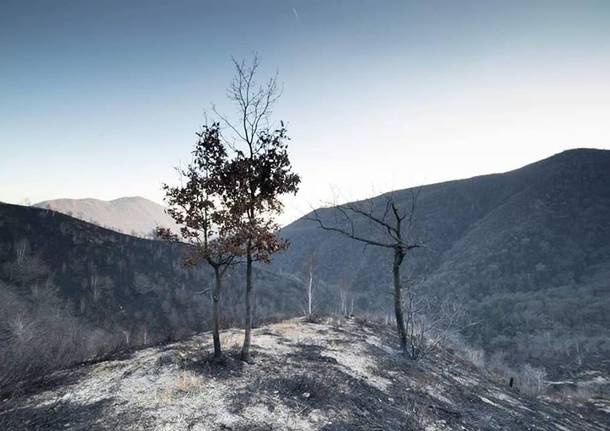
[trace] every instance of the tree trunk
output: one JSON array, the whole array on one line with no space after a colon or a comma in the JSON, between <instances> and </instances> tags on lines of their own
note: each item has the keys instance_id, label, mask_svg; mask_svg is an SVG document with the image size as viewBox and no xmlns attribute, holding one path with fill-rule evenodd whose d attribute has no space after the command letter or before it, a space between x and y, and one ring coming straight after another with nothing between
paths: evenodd
<instances>
[{"instance_id":1,"label":"tree trunk","mask_svg":"<svg viewBox=\"0 0 610 431\"><path fill-rule=\"evenodd\" d=\"M400 346L403 352L407 352L407 337L401 302L400 268L404 257L403 251L398 246L395 250L393 266L394 301L394 305L398 335L400 342Z\"/></svg>"},{"instance_id":2,"label":"tree trunk","mask_svg":"<svg viewBox=\"0 0 610 431\"><path fill-rule=\"evenodd\" d=\"M312 313L312 288L313 278L312 271L310 268L309 274L308 293L308 317L311 317Z\"/></svg>"},{"instance_id":3,"label":"tree trunk","mask_svg":"<svg viewBox=\"0 0 610 431\"><path fill-rule=\"evenodd\" d=\"M215 286L212 295L212 306L213 328L214 359L220 359L222 356L221 344L219 332L220 328L219 317L219 306L220 294L222 286L221 276L220 271L218 267L214 267L215 277Z\"/></svg>"},{"instance_id":4,"label":"tree trunk","mask_svg":"<svg viewBox=\"0 0 610 431\"><path fill-rule=\"evenodd\" d=\"M252 272L252 246L250 241L248 241L246 252L246 294L245 303L246 311L244 340L241 352L241 360L247 362L251 362L250 350L252 322L252 305L253 295Z\"/></svg>"}]
</instances>

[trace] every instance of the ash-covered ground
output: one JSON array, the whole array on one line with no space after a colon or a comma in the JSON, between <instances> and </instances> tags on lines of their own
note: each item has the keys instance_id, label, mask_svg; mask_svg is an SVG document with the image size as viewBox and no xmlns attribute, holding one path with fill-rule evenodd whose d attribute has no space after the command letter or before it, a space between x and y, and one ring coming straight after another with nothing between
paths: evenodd
<instances>
[{"instance_id":1,"label":"ash-covered ground","mask_svg":"<svg viewBox=\"0 0 610 431\"><path fill-rule=\"evenodd\" d=\"M237 354L242 335L240 330L228 330L221 333L227 356L222 364L210 361L211 336L207 333L182 342L140 350L120 359L91 364L53 374L40 384L0 402L0 429L7 430L388 430L608 430L609 418L603 411L584 406L567 408L551 401L531 398L495 380L489 375L450 352L440 350L417 362L411 361L395 350L396 340L390 328L360 323L353 320L329 320L318 323L292 320L259 328L254 331L255 364L247 364L238 360Z\"/></svg>"}]
</instances>

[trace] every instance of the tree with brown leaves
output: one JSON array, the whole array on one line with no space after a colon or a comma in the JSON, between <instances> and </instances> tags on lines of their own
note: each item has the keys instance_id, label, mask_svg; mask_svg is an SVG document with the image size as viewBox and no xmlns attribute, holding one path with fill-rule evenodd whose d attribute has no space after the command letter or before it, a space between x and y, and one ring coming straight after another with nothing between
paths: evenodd
<instances>
[{"instance_id":1,"label":"tree with brown leaves","mask_svg":"<svg viewBox=\"0 0 610 431\"><path fill-rule=\"evenodd\" d=\"M283 211L282 196L288 194L296 194L301 178L292 169L287 150L287 130L282 121L279 127L270 127L269 122L273 109L281 94L277 82L277 76L273 77L264 85L258 85L256 79L259 63L256 56L249 65L244 62L234 62L236 73L229 89L229 99L235 103L238 109L238 118L234 121L214 110L227 127L226 143L234 150L234 156L229 162L223 178L225 185L224 203L231 213L232 232L238 232L239 242L244 248L246 268L245 317L245 329L244 340L241 352L241 359L248 362L252 360L250 351L255 293L252 277L253 261L269 262L272 254L287 247L287 242L274 235L279 227L274 218Z\"/></svg>"},{"instance_id":2,"label":"tree with brown leaves","mask_svg":"<svg viewBox=\"0 0 610 431\"><path fill-rule=\"evenodd\" d=\"M180 169L181 185L173 187L164 184L163 189L166 195L165 199L168 205L168 213L180 227L179 235L166 228L159 228L158 233L161 238L172 241L182 241L190 244L189 251L184 263L193 266L205 260L214 270L215 282L212 292L214 359L221 359L222 353L219 332L219 306L223 275L229 266L236 263L236 257L242 253L238 237L230 218L230 212L224 204L223 195L226 189L225 172L229 163L227 149L220 137L219 123L209 126L204 126L202 132L197 134L198 138L193 153L193 162L185 169Z\"/></svg>"}]
</instances>

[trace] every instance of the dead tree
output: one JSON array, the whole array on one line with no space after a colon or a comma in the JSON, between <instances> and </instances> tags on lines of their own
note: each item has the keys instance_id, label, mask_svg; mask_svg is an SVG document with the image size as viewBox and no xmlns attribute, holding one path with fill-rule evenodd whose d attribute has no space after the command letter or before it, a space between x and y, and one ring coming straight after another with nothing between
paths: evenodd
<instances>
[{"instance_id":1,"label":"dead tree","mask_svg":"<svg viewBox=\"0 0 610 431\"><path fill-rule=\"evenodd\" d=\"M337 205L330 209L332 216L324 217L319 210L314 210L308 219L314 221L324 230L338 233L368 246L378 247L392 251L392 270L394 305L394 310L401 349L408 354L408 333L402 307L402 291L400 270L403 262L408 253L424 245L414 239L412 230L418 192L412 192L409 209L403 209L393 193L384 194L380 199L384 202L382 206L375 205L379 200L371 199L364 201ZM362 226L372 228L367 232Z\"/></svg>"},{"instance_id":2,"label":"dead tree","mask_svg":"<svg viewBox=\"0 0 610 431\"><path fill-rule=\"evenodd\" d=\"M407 331L407 347L409 356L414 359L422 358L432 351L445 340L463 316L463 307L457 300L434 298L422 293L422 289L425 284L426 277L418 277L410 276L403 280L403 289L405 293L403 300L405 312L405 324Z\"/></svg>"},{"instance_id":3,"label":"dead tree","mask_svg":"<svg viewBox=\"0 0 610 431\"><path fill-rule=\"evenodd\" d=\"M350 285L348 281L343 277L339 282L337 286L339 298L339 310L341 314L345 317L349 317L353 315L354 305L354 301L353 296L350 291Z\"/></svg>"},{"instance_id":4,"label":"dead tree","mask_svg":"<svg viewBox=\"0 0 610 431\"><path fill-rule=\"evenodd\" d=\"M314 271L316 264L317 260L317 256L315 252L311 252L307 257L304 265L302 271L302 279L304 287L305 299L305 315L307 318L311 318L313 311L313 306L314 284L313 286Z\"/></svg>"}]
</instances>

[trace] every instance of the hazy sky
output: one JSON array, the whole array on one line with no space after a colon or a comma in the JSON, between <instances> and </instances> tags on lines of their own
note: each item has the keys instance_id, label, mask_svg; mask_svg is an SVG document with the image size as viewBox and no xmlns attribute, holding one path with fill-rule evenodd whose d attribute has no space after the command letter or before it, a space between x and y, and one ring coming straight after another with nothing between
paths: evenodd
<instances>
[{"instance_id":1,"label":"hazy sky","mask_svg":"<svg viewBox=\"0 0 610 431\"><path fill-rule=\"evenodd\" d=\"M508 170L572 147L610 148L610 1L490 1L334 1L330 0L224 1L4 1L0 2L0 200L17 203L27 197L33 202L60 197L109 199L137 194L161 203L160 183L176 181L173 165L188 161L195 134L212 102L226 110L225 91L232 74L231 57L248 57L256 50L262 59L264 75L278 70L285 90L275 116L289 124L291 157L304 182L298 197L288 201L284 222L297 217L338 189L344 198L356 198L385 190Z\"/></svg>"}]
</instances>

